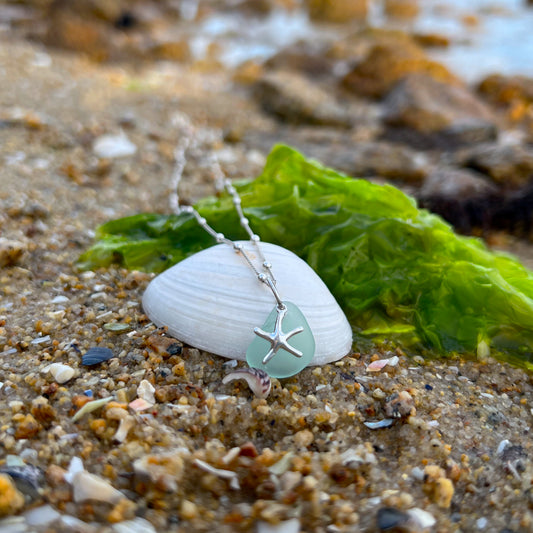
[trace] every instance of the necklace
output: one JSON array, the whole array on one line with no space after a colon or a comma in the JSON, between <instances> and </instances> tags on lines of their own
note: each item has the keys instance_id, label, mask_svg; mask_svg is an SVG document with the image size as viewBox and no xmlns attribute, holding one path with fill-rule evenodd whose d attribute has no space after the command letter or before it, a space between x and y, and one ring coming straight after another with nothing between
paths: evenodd
<instances>
[{"instance_id":1,"label":"necklace","mask_svg":"<svg viewBox=\"0 0 533 533\"><path fill-rule=\"evenodd\" d=\"M249 241L260 260L259 267L254 264L252 253L246 250L244 245L228 238L223 234L215 231L193 206L180 206L179 187L186 163L186 153L191 147L191 139L195 139L190 122L183 118L185 134L174 151L175 165L171 182L170 206L175 215L188 214L195 218L200 227L215 239L217 243L231 246L244 260L259 281L271 291L276 303L262 327L254 327L253 331L256 336L247 349L246 360L251 367L265 371L272 377L289 377L299 372L308 365L313 358L315 350L315 343L313 335L305 317L301 311L294 303L282 300L276 284L276 280L272 271L272 264L265 258L260 245L261 238L253 232L242 209L241 198L229 179L225 177L216 156L212 152L211 167L215 174L217 189L224 190L230 195L241 226L249 236ZM285 327L292 328L286 332Z\"/></svg>"}]
</instances>

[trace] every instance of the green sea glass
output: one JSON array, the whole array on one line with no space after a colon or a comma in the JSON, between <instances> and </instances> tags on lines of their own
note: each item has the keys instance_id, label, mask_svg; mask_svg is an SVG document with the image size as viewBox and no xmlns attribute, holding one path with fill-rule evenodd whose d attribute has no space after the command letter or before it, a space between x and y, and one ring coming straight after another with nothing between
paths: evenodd
<instances>
[{"instance_id":1,"label":"green sea glass","mask_svg":"<svg viewBox=\"0 0 533 533\"><path fill-rule=\"evenodd\" d=\"M288 309L281 324L282 332L286 334L299 327L304 328L301 332L293 335L287 340L288 344L303 353L302 357L297 357L281 347L270 360L264 365L263 360L270 350L272 345L269 341L257 335L247 348L246 359L249 366L255 368L263 370L272 377L279 378L285 378L297 374L312 361L315 351L315 341L311 330L304 315L296 305L290 302L283 302ZM267 318L261 329L269 333L274 331L278 314L276 305Z\"/></svg>"}]
</instances>

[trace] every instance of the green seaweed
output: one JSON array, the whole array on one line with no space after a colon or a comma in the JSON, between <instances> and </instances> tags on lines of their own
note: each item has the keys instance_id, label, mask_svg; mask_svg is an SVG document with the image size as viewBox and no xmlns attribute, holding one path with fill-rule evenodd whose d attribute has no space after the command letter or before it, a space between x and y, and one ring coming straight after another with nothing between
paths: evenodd
<instances>
[{"instance_id":1,"label":"green seaweed","mask_svg":"<svg viewBox=\"0 0 533 533\"><path fill-rule=\"evenodd\" d=\"M390 342L408 349L422 350L428 355L446 355L454 352L476 354L488 345L495 356L533 370L533 274L509 255L490 252L481 240L456 235L451 227L439 217L417 207L415 201L391 185L376 185L364 180L350 178L325 167L286 146L276 146L269 156L263 173L255 180L237 184L246 216L263 240L284 246L303 258L320 275L344 310L354 329L356 344L368 339L374 342ZM140 214L106 223L97 230L97 241L80 259L80 267L87 269L118 263L130 269L159 272L200 250L213 245L213 241L189 215ZM232 238L245 238L229 196L205 198L196 207L213 227Z\"/></svg>"}]
</instances>

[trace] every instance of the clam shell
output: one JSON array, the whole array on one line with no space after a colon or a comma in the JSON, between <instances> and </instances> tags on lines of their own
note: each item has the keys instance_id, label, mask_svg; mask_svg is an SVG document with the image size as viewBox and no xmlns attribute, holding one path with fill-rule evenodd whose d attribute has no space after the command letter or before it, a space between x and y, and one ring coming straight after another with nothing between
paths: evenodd
<instances>
[{"instance_id":1,"label":"clam shell","mask_svg":"<svg viewBox=\"0 0 533 533\"><path fill-rule=\"evenodd\" d=\"M157 326L167 326L171 335L194 347L232 359L245 360L247 347L255 337L253 328L262 325L276 303L273 294L267 286L259 281L241 255L225 244L219 244L193 255L157 276L148 286L143 296L143 309L148 316ZM272 263L278 290L283 300L292 302L298 306L306 318L315 338L316 348L311 365L321 365L340 359L351 350L352 330L343 312L324 283L306 263L290 251L270 243L260 243L263 253L267 260ZM244 247L255 265L262 264L250 241L238 241Z\"/></svg>"}]
</instances>

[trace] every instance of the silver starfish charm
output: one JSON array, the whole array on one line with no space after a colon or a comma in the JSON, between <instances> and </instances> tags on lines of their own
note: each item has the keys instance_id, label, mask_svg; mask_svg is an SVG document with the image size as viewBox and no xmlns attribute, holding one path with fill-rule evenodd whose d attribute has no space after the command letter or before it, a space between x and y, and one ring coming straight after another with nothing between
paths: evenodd
<instances>
[{"instance_id":1,"label":"silver starfish charm","mask_svg":"<svg viewBox=\"0 0 533 533\"><path fill-rule=\"evenodd\" d=\"M289 338L301 332L305 329L300 326L287 333L283 333L282 328L282 321L286 314L287 310L286 306L281 307L277 306L277 315L273 332L266 332L260 328L256 327L254 329L254 333L260 337L268 341L272 346L262 361L263 364L267 364L277 353L281 349L283 349L297 357L302 357L303 353L290 345L288 343Z\"/></svg>"}]
</instances>

